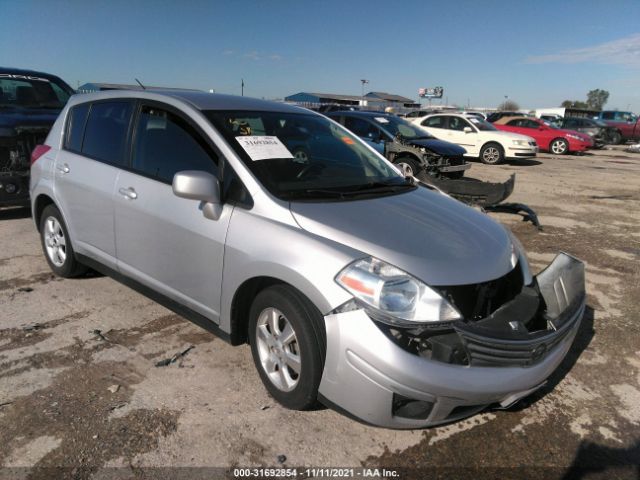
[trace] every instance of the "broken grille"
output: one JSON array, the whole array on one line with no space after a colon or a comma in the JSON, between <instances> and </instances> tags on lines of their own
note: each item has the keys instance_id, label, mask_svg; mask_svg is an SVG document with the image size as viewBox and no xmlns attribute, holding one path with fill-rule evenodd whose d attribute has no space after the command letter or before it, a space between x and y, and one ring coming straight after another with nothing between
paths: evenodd
<instances>
[{"instance_id":1,"label":"broken grille","mask_svg":"<svg viewBox=\"0 0 640 480\"><path fill-rule=\"evenodd\" d=\"M10 138L3 139L0 144L0 174L5 175L28 174L30 166L30 156L35 146L44 142L48 133L48 129L28 129L30 130L21 129L18 135Z\"/></svg>"}]
</instances>

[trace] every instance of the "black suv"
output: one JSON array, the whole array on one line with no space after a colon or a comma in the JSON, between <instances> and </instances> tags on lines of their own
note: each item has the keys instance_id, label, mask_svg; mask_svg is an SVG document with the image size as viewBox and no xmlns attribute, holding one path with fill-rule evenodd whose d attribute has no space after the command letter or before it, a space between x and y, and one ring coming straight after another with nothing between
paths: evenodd
<instances>
[{"instance_id":1,"label":"black suv","mask_svg":"<svg viewBox=\"0 0 640 480\"><path fill-rule=\"evenodd\" d=\"M0 206L11 205L27 205L29 197L29 181L30 155L35 146L44 142L51 127L70 96L74 93L71 87L58 77L41 72L0 67Z\"/></svg>"}]
</instances>

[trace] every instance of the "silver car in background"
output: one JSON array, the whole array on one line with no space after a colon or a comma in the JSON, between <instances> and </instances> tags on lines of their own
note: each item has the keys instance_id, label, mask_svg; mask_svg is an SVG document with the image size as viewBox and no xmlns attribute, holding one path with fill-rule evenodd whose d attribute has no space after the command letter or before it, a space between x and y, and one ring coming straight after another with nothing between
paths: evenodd
<instances>
[{"instance_id":1,"label":"silver car in background","mask_svg":"<svg viewBox=\"0 0 640 480\"><path fill-rule=\"evenodd\" d=\"M338 124L321 115L297 107L240 97L177 91L118 91L72 96L43 145L33 152L31 179L32 210L47 261L54 272L63 277L79 276L91 267L125 283L235 345L249 342L258 372L268 392L288 409L310 409L319 401L368 423L391 428L426 427L466 417L491 405L508 406L540 387L565 357L576 334L585 305L584 264L564 253L534 279L518 239L489 217L401 175L392 164Z\"/></svg>"}]
</instances>

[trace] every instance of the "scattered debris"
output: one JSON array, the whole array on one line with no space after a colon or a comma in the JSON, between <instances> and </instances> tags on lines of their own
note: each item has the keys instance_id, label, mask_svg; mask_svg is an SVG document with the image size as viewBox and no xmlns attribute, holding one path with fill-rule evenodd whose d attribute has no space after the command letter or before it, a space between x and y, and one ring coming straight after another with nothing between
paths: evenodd
<instances>
[{"instance_id":1,"label":"scattered debris","mask_svg":"<svg viewBox=\"0 0 640 480\"><path fill-rule=\"evenodd\" d=\"M44 326L38 323L34 323L34 324L23 327L23 331L29 332L30 331L36 331L44 328Z\"/></svg>"},{"instance_id":2,"label":"scattered debris","mask_svg":"<svg viewBox=\"0 0 640 480\"><path fill-rule=\"evenodd\" d=\"M282 454L277 456L277 461L282 464L282 463L286 462L287 458L285 455Z\"/></svg>"},{"instance_id":3,"label":"scattered debris","mask_svg":"<svg viewBox=\"0 0 640 480\"><path fill-rule=\"evenodd\" d=\"M20 292L24 292L28 293L33 291L34 289L30 287L21 287L16 290Z\"/></svg>"},{"instance_id":4,"label":"scattered debris","mask_svg":"<svg viewBox=\"0 0 640 480\"><path fill-rule=\"evenodd\" d=\"M193 345L189 346L189 347L182 351L177 353L171 357L159 361L155 363L156 368L157 367L164 367L176 362L179 359L183 357L191 350L196 347Z\"/></svg>"},{"instance_id":5,"label":"scattered debris","mask_svg":"<svg viewBox=\"0 0 640 480\"><path fill-rule=\"evenodd\" d=\"M114 384L107 388L108 391L115 394L120 389L120 385Z\"/></svg>"},{"instance_id":6,"label":"scattered debris","mask_svg":"<svg viewBox=\"0 0 640 480\"><path fill-rule=\"evenodd\" d=\"M543 228L540 223L535 211L526 205L521 203L502 203L500 204L492 205L483 207L485 211L518 214L522 216L524 221L530 221L539 231L543 231Z\"/></svg>"},{"instance_id":7,"label":"scattered debris","mask_svg":"<svg viewBox=\"0 0 640 480\"><path fill-rule=\"evenodd\" d=\"M634 153L640 153L640 143L636 144L634 144L629 146L625 151L627 152Z\"/></svg>"},{"instance_id":8,"label":"scattered debris","mask_svg":"<svg viewBox=\"0 0 640 480\"><path fill-rule=\"evenodd\" d=\"M126 403L118 403L120 404L116 404L110 407L109 408L110 411L112 411L123 407L126 406Z\"/></svg>"},{"instance_id":9,"label":"scattered debris","mask_svg":"<svg viewBox=\"0 0 640 480\"><path fill-rule=\"evenodd\" d=\"M95 329L88 332L93 334L101 340L107 342L109 342L109 340L103 335L101 330L97 329Z\"/></svg>"}]
</instances>

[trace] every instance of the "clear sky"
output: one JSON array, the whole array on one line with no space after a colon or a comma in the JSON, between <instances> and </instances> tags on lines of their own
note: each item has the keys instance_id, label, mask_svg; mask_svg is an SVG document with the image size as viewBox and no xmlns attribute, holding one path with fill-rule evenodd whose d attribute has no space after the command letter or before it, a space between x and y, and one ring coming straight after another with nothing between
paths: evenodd
<instances>
[{"instance_id":1,"label":"clear sky","mask_svg":"<svg viewBox=\"0 0 640 480\"><path fill-rule=\"evenodd\" d=\"M74 87L85 82L133 83L134 76L149 85L213 89L217 92L239 94L241 78L245 80L245 95L277 99L301 91L361 94L360 78L370 80L367 90L384 91L416 98L418 87L443 86L450 103L477 106L495 106L507 96L526 108L558 106L565 99L584 100L589 89L602 88L612 93L606 107L640 112L640 0L509 0L323 1L319 0L225 1L110 0L58 1L0 0L0 65L40 70L57 74Z\"/></svg>"}]
</instances>

